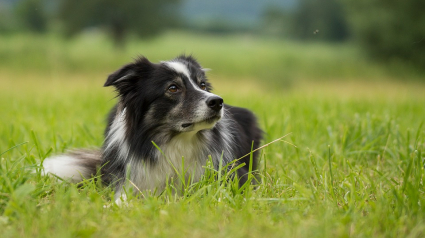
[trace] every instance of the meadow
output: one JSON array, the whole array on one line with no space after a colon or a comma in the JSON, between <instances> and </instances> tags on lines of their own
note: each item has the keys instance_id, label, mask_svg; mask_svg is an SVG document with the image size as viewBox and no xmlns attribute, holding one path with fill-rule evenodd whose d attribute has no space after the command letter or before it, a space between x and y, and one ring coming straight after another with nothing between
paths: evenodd
<instances>
[{"instance_id":1,"label":"meadow","mask_svg":"<svg viewBox=\"0 0 425 238\"><path fill-rule=\"evenodd\" d=\"M425 74L396 63L384 65L370 61L351 44L302 43L242 35L226 36L199 35L185 32L171 32L149 40L131 39L125 49L117 50L105 36L96 32L88 32L74 39L65 40L56 35L11 35L0 38L0 237L421 237L425 236L424 156L425 132L423 124L425 116ZM226 103L250 109L255 112L265 133L264 144L286 135L287 136L261 150L260 184L237 188L226 178L227 174L218 173L207 167L207 176L197 184L188 184L183 195L164 194L130 199L126 206L118 207L113 202L113 191L91 178L77 185L40 175L39 163L50 155L62 153L71 148L98 147L102 145L106 114L115 102L113 89L102 87L107 75L140 55L144 55L154 62L170 59L181 53L193 54L204 67L213 69L207 73L216 94L223 97Z\"/></svg>"}]
</instances>

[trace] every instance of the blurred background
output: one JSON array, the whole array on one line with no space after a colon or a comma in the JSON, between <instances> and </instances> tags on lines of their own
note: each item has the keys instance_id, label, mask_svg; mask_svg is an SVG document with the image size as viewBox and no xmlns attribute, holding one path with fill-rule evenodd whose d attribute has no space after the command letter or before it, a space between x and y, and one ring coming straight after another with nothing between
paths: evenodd
<instances>
[{"instance_id":1,"label":"blurred background","mask_svg":"<svg viewBox=\"0 0 425 238\"><path fill-rule=\"evenodd\" d=\"M213 69L211 75L219 80L226 81L230 79L237 81L241 79L279 88L290 88L300 82L377 81L425 81L425 0L262 0L155 0L0 0L0 79L23 78L38 75L55 81L69 75L88 74L104 79L106 75L139 55L146 55L151 61L168 60L181 53L192 54L199 59L205 67Z\"/></svg>"}]
</instances>

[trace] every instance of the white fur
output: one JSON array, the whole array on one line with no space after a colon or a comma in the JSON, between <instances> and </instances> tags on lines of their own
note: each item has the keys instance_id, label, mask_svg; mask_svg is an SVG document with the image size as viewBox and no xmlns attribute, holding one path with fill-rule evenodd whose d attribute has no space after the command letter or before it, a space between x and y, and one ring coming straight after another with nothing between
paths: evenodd
<instances>
[{"instance_id":1,"label":"white fur","mask_svg":"<svg viewBox=\"0 0 425 238\"><path fill-rule=\"evenodd\" d=\"M160 192L165 188L167 180L172 178L177 185L184 178L186 183L192 181L198 181L203 173L204 162L207 162L208 155L203 154L203 144L198 141L194 136L194 133L182 133L181 135L177 136L161 148L163 154L159 151L157 151L155 164L151 165L145 162L146 160L137 159L135 158L130 161L130 180L136 185L138 190L143 191L149 190L153 192L156 188Z\"/></svg>"},{"instance_id":2,"label":"white fur","mask_svg":"<svg viewBox=\"0 0 425 238\"><path fill-rule=\"evenodd\" d=\"M125 119L126 109L123 109L123 110L115 119L112 124L107 136L108 143L106 146L105 150L106 152L110 150L113 146L117 145L119 151L120 157L127 157L129 152L129 147L126 142L125 139L126 127L125 123Z\"/></svg>"},{"instance_id":3,"label":"white fur","mask_svg":"<svg viewBox=\"0 0 425 238\"><path fill-rule=\"evenodd\" d=\"M170 68L176 71L176 72L184 74L186 77L190 79L190 73L188 68L183 63L176 61L167 61L162 63L166 64L169 68Z\"/></svg>"},{"instance_id":4,"label":"white fur","mask_svg":"<svg viewBox=\"0 0 425 238\"><path fill-rule=\"evenodd\" d=\"M119 206L121 206L125 204L126 204L127 200L127 195L124 193L119 192L121 191L117 191L114 198L115 199L115 203Z\"/></svg>"},{"instance_id":5,"label":"white fur","mask_svg":"<svg viewBox=\"0 0 425 238\"><path fill-rule=\"evenodd\" d=\"M81 182L85 178L90 178L90 172L86 168L82 166L78 166L77 159L71 156L63 155L59 156L53 157L45 159L43 163L44 174L50 174L48 173L54 174L62 178L74 183Z\"/></svg>"},{"instance_id":6,"label":"white fur","mask_svg":"<svg viewBox=\"0 0 425 238\"><path fill-rule=\"evenodd\" d=\"M218 151L223 154L223 158L226 158L230 160L228 161L224 161L223 165L231 162L231 159L235 159L233 151L231 146L235 144L235 140L230 131L236 130L233 126L234 122L226 117L225 118L224 111L224 107L222 110L222 118L220 122L222 126L226 128L226 131L222 131L221 136L221 137L224 141L224 146L223 151Z\"/></svg>"}]
</instances>

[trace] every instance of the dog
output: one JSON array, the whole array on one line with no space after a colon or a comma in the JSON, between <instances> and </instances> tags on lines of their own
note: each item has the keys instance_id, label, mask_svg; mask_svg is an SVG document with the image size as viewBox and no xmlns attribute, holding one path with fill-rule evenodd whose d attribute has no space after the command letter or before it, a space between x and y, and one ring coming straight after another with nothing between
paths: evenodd
<instances>
[{"instance_id":1,"label":"dog","mask_svg":"<svg viewBox=\"0 0 425 238\"><path fill-rule=\"evenodd\" d=\"M128 180L141 191L163 191L169 178L176 177L178 172L183 170L183 163L187 175L191 176L192 181L199 181L204 172L204 168L210 157L215 168L218 169L220 164L225 165L250 153L252 149L258 148L263 134L253 113L246 109L225 105L221 97L211 93L212 87L206 76L206 71L193 56L181 55L172 60L153 63L144 57L140 57L132 63L126 65L110 75L106 80L105 87L112 86L116 89L118 101L109 114L104 134L105 138L104 143L100 150L78 150L44 160L43 164L44 172L53 174L76 183L96 174L100 170L102 182L115 187L115 200L118 204L124 197ZM257 170L258 158L258 151L235 162L243 166L236 171L240 186L246 182L249 169Z\"/></svg>"}]
</instances>

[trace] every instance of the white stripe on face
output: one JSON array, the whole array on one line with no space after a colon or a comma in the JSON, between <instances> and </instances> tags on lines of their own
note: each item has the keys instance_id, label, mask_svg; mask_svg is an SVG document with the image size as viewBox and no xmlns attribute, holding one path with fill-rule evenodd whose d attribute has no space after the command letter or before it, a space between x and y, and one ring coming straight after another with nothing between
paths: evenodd
<instances>
[{"instance_id":1,"label":"white stripe on face","mask_svg":"<svg viewBox=\"0 0 425 238\"><path fill-rule=\"evenodd\" d=\"M180 62L176 61L168 61L166 62L162 62L165 64L170 68L179 73L181 73L187 77L188 79L188 80L195 90L199 91L206 95L207 97L212 96L216 96L216 95L200 89L198 85L194 83L190 76L190 72L186 65Z\"/></svg>"},{"instance_id":2,"label":"white stripe on face","mask_svg":"<svg viewBox=\"0 0 425 238\"><path fill-rule=\"evenodd\" d=\"M185 75L189 80L190 78L190 73L188 68L183 63L174 61L166 61L168 62L164 62L168 67L179 73L181 73Z\"/></svg>"}]
</instances>

